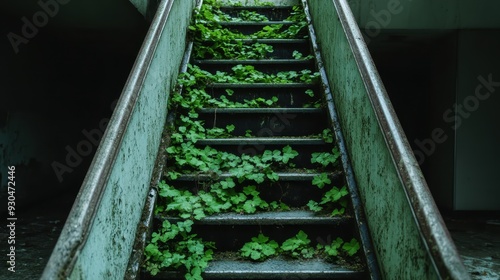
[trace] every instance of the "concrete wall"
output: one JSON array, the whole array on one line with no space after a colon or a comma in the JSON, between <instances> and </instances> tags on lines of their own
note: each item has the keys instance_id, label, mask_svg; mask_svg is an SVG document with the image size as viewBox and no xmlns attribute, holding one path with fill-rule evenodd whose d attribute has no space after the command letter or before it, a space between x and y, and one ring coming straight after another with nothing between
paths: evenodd
<instances>
[{"instance_id":1,"label":"concrete wall","mask_svg":"<svg viewBox=\"0 0 500 280\"><path fill-rule=\"evenodd\" d=\"M146 197L150 187L151 176L166 118L168 96L175 83L185 48L187 27L196 1L178 0L165 0L160 4L159 13L152 24L135 65L119 101L82 187L52 255L41 279L57 279L69 277L71 279L123 279L131 252L137 226L139 222Z\"/></svg>"},{"instance_id":2,"label":"concrete wall","mask_svg":"<svg viewBox=\"0 0 500 280\"><path fill-rule=\"evenodd\" d=\"M497 19L497 12L500 8L500 3L495 0L474 1L466 0L444 0L440 1L428 0L420 0L416 1L410 0L348 0L354 15L362 29L370 29L374 32L378 29L452 29L485 28L499 28L500 24Z\"/></svg>"},{"instance_id":3,"label":"concrete wall","mask_svg":"<svg viewBox=\"0 0 500 280\"><path fill-rule=\"evenodd\" d=\"M494 30L460 30L458 42L458 63L456 81L457 86L455 103L445 113L445 119L453 129L455 136L455 174L454 203L454 210L500 210L500 184L498 180L498 160L500 156L500 67L500 29Z\"/></svg>"},{"instance_id":4,"label":"concrete wall","mask_svg":"<svg viewBox=\"0 0 500 280\"><path fill-rule=\"evenodd\" d=\"M371 0L367 1L351 0L349 2L371 52L376 57L386 52L385 58L377 60L377 68L390 69L391 73L381 73L402 124L415 151L433 194L440 208L448 210L500 210L500 204L493 201L492 197L500 195L495 172L492 168L494 160L500 153L497 147L498 137L493 120L498 118L499 106L495 98L488 99L484 106L468 105L474 111L470 118L468 110L456 111L457 106L464 106L463 102L466 97L470 101L479 82L477 76L500 75L500 62L497 49L500 20L496 13L500 8L500 2L491 0L483 1L471 1L465 0L451 1ZM429 43L433 44L428 56L423 57L418 55ZM434 141L432 134L435 129L443 133L442 140ZM426 63L431 66L425 69L410 71ZM406 99L410 102L412 98L419 98L414 102L401 103L397 100ZM465 124L458 130L454 128L453 117L459 125ZM418 114L408 116L411 109L418 109ZM413 118L413 123L407 121L408 117ZM389 66L391 60L398 62ZM416 105L424 100L426 104ZM401 85L393 87L397 82Z\"/></svg>"}]
</instances>

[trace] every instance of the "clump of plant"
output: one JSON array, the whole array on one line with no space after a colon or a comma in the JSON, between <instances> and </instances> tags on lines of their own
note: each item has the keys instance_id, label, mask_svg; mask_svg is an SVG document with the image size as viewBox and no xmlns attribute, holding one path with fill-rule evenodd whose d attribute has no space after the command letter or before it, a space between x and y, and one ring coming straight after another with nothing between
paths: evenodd
<instances>
[{"instance_id":1,"label":"clump of plant","mask_svg":"<svg viewBox=\"0 0 500 280\"><path fill-rule=\"evenodd\" d=\"M349 242L344 242L344 240L338 237L329 244L324 245L319 243L317 246L317 250L322 250L325 255L329 258L337 257L343 254L351 257L355 255L360 249L360 245L358 241L353 237Z\"/></svg>"},{"instance_id":2,"label":"clump of plant","mask_svg":"<svg viewBox=\"0 0 500 280\"><path fill-rule=\"evenodd\" d=\"M270 239L266 236L261 233L256 237L253 237L250 242L245 243L243 247L239 250L242 257L250 259L254 261L263 261L273 256L277 255L279 247L278 243L275 241Z\"/></svg>"},{"instance_id":3,"label":"clump of plant","mask_svg":"<svg viewBox=\"0 0 500 280\"><path fill-rule=\"evenodd\" d=\"M312 200L308 202L307 206L311 211L318 212L327 212L331 216L338 216L344 214L348 203L347 199L348 193L347 188L344 186L340 188L334 186L328 191L324 194L322 198L319 202Z\"/></svg>"},{"instance_id":4,"label":"clump of plant","mask_svg":"<svg viewBox=\"0 0 500 280\"><path fill-rule=\"evenodd\" d=\"M194 43L194 57L197 59L258 59L269 58L273 52L272 46L267 44L257 42L245 43L242 39L276 39L307 38L307 24L304 12L301 6L297 6L293 7L293 11L286 21L293 22L291 25L277 24L267 25L260 30L252 34L246 35L240 32L226 28L220 22L233 21L236 19L220 11L220 2L209 0L201 6L200 10L195 14L193 22L189 27L190 32L190 36ZM244 20L257 21L266 21L267 18L254 12L247 11L242 13Z\"/></svg>"},{"instance_id":5,"label":"clump of plant","mask_svg":"<svg viewBox=\"0 0 500 280\"><path fill-rule=\"evenodd\" d=\"M299 71L281 71L275 74L270 74L259 71L252 65L245 65L239 64L231 68L231 72L218 71L214 74L202 69L196 65L188 65L188 72L181 74L180 85L189 87L198 86L204 88L214 83L270 83L275 84L298 83L308 83L310 84L317 83L320 75L319 73L306 69Z\"/></svg>"},{"instance_id":6,"label":"clump of plant","mask_svg":"<svg viewBox=\"0 0 500 280\"><path fill-rule=\"evenodd\" d=\"M202 279L201 274L204 269L208 266L208 262L212 260L214 245L213 243L204 241L196 236L196 234L190 234L193 223L190 219L176 223L171 223L165 219L159 231L152 234L152 238L150 242L145 248L144 252L145 256L145 267L149 272L153 276L157 274L164 269L183 269L185 272L185 280L197 280Z\"/></svg>"},{"instance_id":7,"label":"clump of plant","mask_svg":"<svg viewBox=\"0 0 500 280\"><path fill-rule=\"evenodd\" d=\"M264 15L258 13L254 11L244 10L242 10L238 12L236 16L232 17L233 16L228 16L228 20L226 21L233 22L241 22L245 21L258 22L262 22L269 21L269 19Z\"/></svg>"},{"instance_id":8,"label":"clump of plant","mask_svg":"<svg viewBox=\"0 0 500 280\"><path fill-rule=\"evenodd\" d=\"M323 257L329 260L333 260L337 258L343 258L347 256L352 257L360 250L360 243L353 237L349 242L345 242L342 238L338 237L330 242L326 244L319 243L314 247L308 236L304 231L300 230L296 235L287 239L280 245L275 241L261 233L256 237L251 238L250 242L245 243L243 247L238 251L243 258L253 261L264 261L272 257L282 254L287 257L294 259L311 259L317 257Z\"/></svg>"},{"instance_id":9,"label":"clump of plant","mask_svg":"<svg viewBox=\"0 0 500 280\"><path fill-rule=\"evenodd\" d=\"M310 245L311 241L308 237L306 233L301 230L295 236L290 238L283 242L280 248L287 255L293 258L301 258L308 259L313 257L315 252L313 247Z\"/></svg>"}]
</instances>

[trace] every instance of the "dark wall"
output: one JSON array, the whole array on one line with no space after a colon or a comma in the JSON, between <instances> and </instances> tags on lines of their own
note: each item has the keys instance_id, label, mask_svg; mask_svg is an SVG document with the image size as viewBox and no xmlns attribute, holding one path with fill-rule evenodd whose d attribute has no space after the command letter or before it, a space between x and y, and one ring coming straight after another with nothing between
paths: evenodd
<instances>
[{"instance_id":1,"label":"dark wall","mask_svg":"<svg viewBox=\"0 0 500 280\"><path fill-rule=\"evenodd\" d=\"M419 30L383 30L380 35L370 41L368 46L383 82L403 129L423 172L430 189L440 208L452 208L454 165L454 134L451 130L451 125L443 120L443 112L454 104L456 92L457 58L457 31Z\"/></svg>"},{"instance_id":2,"label":"dark wall","mask_svg":"<svg viewBox=\"0 0 500 280\"><path fill-rule=\"evenodd\" d=\"M0 161L2 190L6 187L6 166L16 165L16 201L19 207L29 207L37 202L56 197L64 193L69 193L71 198L78 191L95 152L107 119L111 116L114 103L119 97L147 31L148 24L129 2L116 0L103 2L78 0L58 2L51 1L59 6L46 10L34 1L29 5L22 6L16 1L8 0L1 4L0 74L1 96L0 123ZM2 198L6 192L2 191Z\"/></svg>"}]
</instances>

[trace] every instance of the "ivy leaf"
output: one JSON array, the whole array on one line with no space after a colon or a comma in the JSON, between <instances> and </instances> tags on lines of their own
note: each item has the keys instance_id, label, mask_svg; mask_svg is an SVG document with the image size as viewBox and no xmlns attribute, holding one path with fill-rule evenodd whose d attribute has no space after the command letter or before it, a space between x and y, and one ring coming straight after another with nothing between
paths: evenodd
<instances>
[{"instance_id":1,"label":"ivy leaf","mask_svg":"<svg viewBox=\"0 0 500 280\"><path fill-rule=\"evenodd\" d=\"M337 208L332 211L331 216L336 216L343 215L345 212L345 207L344 209L343 207L339 209Z\"/></svg>"},{"instance_id":2,"label":"ivy leaf","mask_svg":"<svg viewBox=\"0 0 500 280\"><path fill-rule=\"evenodd\" d=\"M357 253L360 248L360 246L359 242L355 239L353 238L350 242L346 242L342 247L343 250L350 256L352 256Z\"/></svg>"},{"instance_id":3,"label":"ivy leaf","mask_svg":"<svg viewBox=\"0 0 500 280\"><path fill-rule=\"evenodd\" d=\"M227 132L230 133L234 131L235 127L235 125L231 124L232 125L227 125L226 128Z\"/></svg>"},{"instance_id":4,"label":"ivy leaf","mask_svg":"<svg viewBox=\"0 0 500 280\"><path fill-rule=\"evenodd\" d=\"M265 150L262 156L261 160L264 162L272 161L273 157L273 152L269 150Z\"/></svg>"},{"instance_id":5,"label":"ivy leaf","mask_svg":"<svg viewBox=\"0 0 500 280\"><path fill-rule=\"evenodd\" d=\"M244 193L247 195L258 196L260 194L258 190L257 191L256 186L252 185L244 187L243 192Z\"/></svg>"},{"instance_id":6,"label":"ivy leaf","mask_svg":"<svg viewBox=\"0 0 500 280\"><path fill-rule=\"evenodd\" d=\"M318 212L322 210L323 208L324 207L320 206L318 202L311 200L307 203L307 205L311 211Z\"/></svg>"},{"instance_id":7,"label":"ivy leaf","mask_svg":"<svg viewBox=\"0 0 500 280\"><path fill-rule=\"evenodd\" d=\"M237 194L239 195L235 195L231 197L231 202L236 205L237 205L246 200L247 197L242 193Z\"/></svg>"},{"instance_id":8,"label":"ivy leaf","mask_svg":"<svg viewBox=\"0 0 500 280\"><path fill-rule=\"evenodd\" d=\"M298 152L294 150L288 145L283 148L283 156L282 160L285 164L289 162L289 160L295 158L298 154Z\"/></svg>"},{"instance_id":9,"label":"ivy leaf","mask_svg":"<svg viewBox=\"0 0 500 280\"><path fill-rule=\"evenodd\" d=\"M272 171L266 174L266 175L269 180L270 178L270 180L275 182L279 180L279 176L276 172Z\"/></svg>"},{"instance_id":10,"label":"ivy leaf","mask_svg":"<svg viewBox=\"0 0 500 280\"><path fill-rule=\"evenodd\" d=\"M232 178L226 178L225 180L220 182L220 184L222 188L223 189L227 189L234 188L235 186L235 184Z\"/></svg>"},{"instance_id":11,"label":"ivy leaf","mask_svg":"<svg viewBox=\"0 0 500 280\"><path fill-rule=\"evenodd\" d=\"M257 209L255 205L253 200L248 200L250 201L246 201L242 207L245 213L251 214L256 212Z\"/></svg>"},{"instance_id":12,"label":"ivy leaf","mask_svg":"<svg viewBox=\"0 0 500 280\"><path fill-rule=\"evenodd\" d=\"M331 130L332 129L324 129L322 132L322 137L325 143L333 143L334 139L333 134Z\"/></svg>"},{"instance_id":13,"label":"ivy leaf","mask_svg":"<svg viewBox=\"0 0 500 280\"><path fill-rule=\"evenodd\" d=\"M277 250L276 250L279 246L275 240L269 240L269 238L261 233L257 237L253 237L250 242L245 243L243 247L239 250L242 257L249 257L255 261L263 261L276 254L277 254Z\"/></svg>"},{"instance_id":14,"label":"ivy leaf","mask_svg":"<svg viewBox=\"0 0 500 280\"><path fill-rule=\"evenodd\" d=\"M161 182L159 185L159 196L167 198L176 197L180 195L180 191L177 190L164 182Z\"/></svg>"},{"instance_id":15,"label":"ivy leaf","mask_svg":"<svg viewBox=\"0 0 500 280\"><path fill-rule=\"evenodd\" d=\"M246 179L255 181L255 182L259 184L263 182L264 182L265 178L265 174L261 173L250 173L245 176Z\"/></svg>"},{"instance_id":16,"label":"ivy leaf","mask_svg":"<svg viewBox=\"0 0 500 280\"><path fill-rule=\"evenodd\" d=\"M328 178L328 174L326 173L321 173L313 177L312 184L317 186L318 188L322 189L325 185L330 184L331 184L331 180Z\"/></svg>"}]
</instances>

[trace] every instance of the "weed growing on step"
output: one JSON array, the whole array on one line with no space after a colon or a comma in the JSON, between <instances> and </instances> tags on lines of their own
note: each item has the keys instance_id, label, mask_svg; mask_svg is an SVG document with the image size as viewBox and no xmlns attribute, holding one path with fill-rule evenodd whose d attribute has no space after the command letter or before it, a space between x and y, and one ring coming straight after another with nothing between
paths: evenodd
<instances>
[{"instance_id":1,"label":"weed growing on step","mask_svg":"<svg viewBox=\"0 0 500 280\"><path fill-rule=\"evenodd\" d=\"M294 259L304 259L321 258L332 259L352 257L360 250L360 243L353 237L349 242L345 242L342 238L338 237L327 244L323 244L319 243L315 246L313 246L308 236L304 231L300 230L296 235L287 239L280 245L275 241L261 233L256 237L252 237L250 242L245 243L239 251L242 258L254 261L264 261L272 257L282 254Z\"/></svg>"},{"instance_id":2,"label":"weed growing on step","mask_svg":"<svg viewBox=\"0 0 500 280\"><path fill-rule=\"evenodd\" d=\"M242 257L250 259L254 261L263 261L278 254L278 250L279 246L277 242L273 240L271 240L266 236L261 233L256 237L253 237L250 242L245 243L243 247L239 250Z\"/></svg>"},{"instance_id":3,"label":"weed growing on step","mask_svg":"<svg viewBox=\"0 0 500 280\"><path fill-rule=\"evenodd\" d=\"M159 232L153 232L151 242L145 248L145 268L154 276L164 268L171 268L178 269L183 266L186 269L185 280L196 280L201 279L201 272L207 267L208 263L212 258L214 246L212 242L203 241L194 234L190 234L192 229L193 221L189 220L185 220L177 223L171 223L168 221L164 221Z\"/></svg>"}]
</instances>

